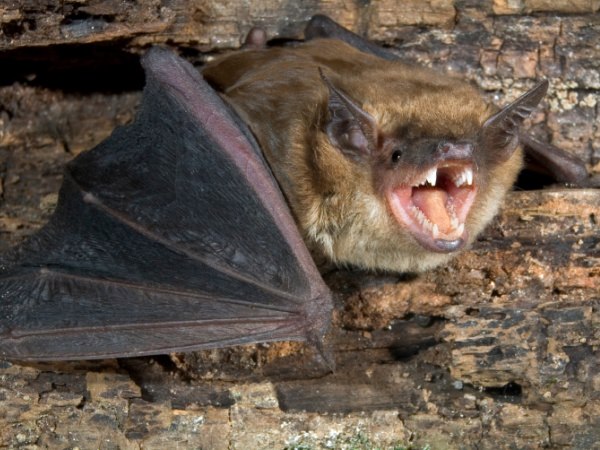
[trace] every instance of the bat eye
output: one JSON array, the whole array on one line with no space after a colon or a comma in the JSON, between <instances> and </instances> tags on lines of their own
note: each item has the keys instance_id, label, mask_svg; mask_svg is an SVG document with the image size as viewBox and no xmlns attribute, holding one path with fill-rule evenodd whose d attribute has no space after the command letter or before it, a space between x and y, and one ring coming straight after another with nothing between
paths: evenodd
<instances>
[{"instance_id":1,"label":"bat eye","mask_svg":"<svg viewBox=\"0 0 600 450\"><path fill-rule=\"evenodd\" d=\"M402 155L402 152L399 150L395 150L392 154L391 159L393 163L397 163L399 162Z\"/></svg>"}]
</instances>

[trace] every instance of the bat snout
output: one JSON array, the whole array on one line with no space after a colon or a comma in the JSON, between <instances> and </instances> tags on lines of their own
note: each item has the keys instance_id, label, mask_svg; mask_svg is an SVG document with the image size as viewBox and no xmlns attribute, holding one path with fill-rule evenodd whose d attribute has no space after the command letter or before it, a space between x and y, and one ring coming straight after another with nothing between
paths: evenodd
<instances>
[{"instance_id":1,"label":"bat snout","mask_svg":"<svg viewBox=\"0 0 600 450\"><path fill-rule=\"evenodd\" d=\"M437 161L456 160L470 160L473 156L474 147L472 143L467 141L441 141L437 146L435 153L435 158Z\"/></svg>"}]
</instances>

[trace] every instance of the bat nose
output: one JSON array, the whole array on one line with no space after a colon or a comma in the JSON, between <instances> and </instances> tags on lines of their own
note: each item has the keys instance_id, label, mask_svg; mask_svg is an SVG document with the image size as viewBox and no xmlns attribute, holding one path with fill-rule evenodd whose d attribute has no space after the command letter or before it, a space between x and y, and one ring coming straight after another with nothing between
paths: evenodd
<instances>
[{"instance_id":1,"label":"bat nose","mask_svg":"<svg viewBox=\"0 0 600 450\"><path fill-rule=\"evenodd\" d=\"M472 143L464 141L458 141L454 142L450 141L443 141L438 144L436 151L436 156L438 160L470 159L472 158L473 154L473 147Z\"/></svg>"}]
</instances>

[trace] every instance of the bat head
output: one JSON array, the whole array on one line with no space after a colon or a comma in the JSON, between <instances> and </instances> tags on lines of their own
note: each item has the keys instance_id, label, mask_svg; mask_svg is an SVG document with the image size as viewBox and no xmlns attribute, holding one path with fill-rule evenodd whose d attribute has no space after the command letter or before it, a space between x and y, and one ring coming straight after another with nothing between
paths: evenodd
<instances>
[{"instance_id":1,"label":"bat head","mask_svg":"<svg viewBox=\"0 0 600 450\"><path fill-rule=\"evenodd\" d=\"M366 214L381 223L372 225L372 241L383 240L382 245L392 249L397 241L404 250L412 248L414 255L425 255L422 263L407 263L407 268L433 266L443 259L435 256L456 252L472 241L496 212L501 198L512 183L521 166L521 156L518 150L518 130L524 119L529 116L546 92L548 84L544 81L500 111L490 116L489 112L462 116L457 111L453 126L452 112L447 111L449 127L444 130L434 121L445 121L431 112L396 121L390 113L382 114L375 108L372 114L322 74L320 74L329 91L328 106L328 119L324 127L329 143L352 164L360 169L355 177L369 177L373 193L377 195L387 214L387 219L382 218L383 214ZM384 222L389 222L388 230L377 238L377 229L385 228ZM488 111L486 106L482 106L481 111Z\"/></svg>"}]
</instances>

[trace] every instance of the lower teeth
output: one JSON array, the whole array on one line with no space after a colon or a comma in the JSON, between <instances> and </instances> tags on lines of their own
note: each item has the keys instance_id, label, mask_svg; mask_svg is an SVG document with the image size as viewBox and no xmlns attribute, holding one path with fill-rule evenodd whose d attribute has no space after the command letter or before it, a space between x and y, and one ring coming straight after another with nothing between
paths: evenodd
<instances>
[{"instance_id":1,"label":"lower teeth","mask_svg":"<svg viewBox=\"0 0 600 450\"><path fill-rule=\"evenodd\" d=\"M439 237L439 230L437 224L434 224L431 231L432 231L432 236L434 239L438 239Z\"/></svg>"},{"instance_id":2,"label":"lower teeth","mask_svg":"<svg viewBox=\"0 0 600 450\"><path fill-rule=\"evenodd\" d=\"M433 239L440 239L440 233L438 225L431 222L427 217L424 212L414 205L411 208L411 212L413 216L423 229L429 232ZM464 231L464 223L460 223L452 204L448 204L447 208L450 218L450 230L443 235L447 237L450 235L461 236Z\"/></svg>"}]
</instances>

